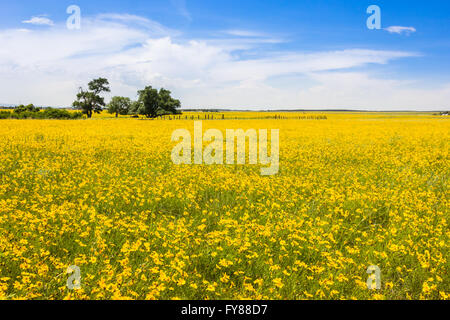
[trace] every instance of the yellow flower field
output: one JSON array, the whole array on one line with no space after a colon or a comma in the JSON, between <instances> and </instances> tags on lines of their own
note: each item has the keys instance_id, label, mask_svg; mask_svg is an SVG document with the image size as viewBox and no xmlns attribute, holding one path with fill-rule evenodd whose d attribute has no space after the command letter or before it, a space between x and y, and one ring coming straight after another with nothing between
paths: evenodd
<instances>
[{"instance_id":1,"label":"yellow flower field","mask_svg":"<svg viewBox=\"0 0 450 320\"><path fill-rule=\"evenodd\" d=\"M108 119L106 114L90 120L56 121L46 120L0 120L0 299L450 299L449 156L450 126L448 119L430 114L364 114L326 113L327 120L297 119L304 114L286 114L286 119L261 119L264 115L254 113L241 116L247 119L203 120L203 129L280 129L280 173L273 176L260 176L260 165L173 165L170 155L175 143L171 142L171 133L180 127L193 131L193 120L166 120L146 121L124 118ZM381 290L369 290L366 285L368 266L377 265L381 271ZM81 273L81 290L67 289L68 266L79 266Z\"/></svg>"}]
</instances>

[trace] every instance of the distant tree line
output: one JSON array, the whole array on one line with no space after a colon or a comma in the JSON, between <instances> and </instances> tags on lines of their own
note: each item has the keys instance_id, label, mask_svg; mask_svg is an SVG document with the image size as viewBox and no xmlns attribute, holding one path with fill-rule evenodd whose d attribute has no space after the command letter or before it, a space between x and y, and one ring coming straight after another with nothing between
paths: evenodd
<instances>
[{"instance_id":1,"label":"distant tree line","mask_svg":"<svg viewBox=\"0 0 450 320\"><path fill-rule=\"evenodd\" d=\"M70 112L66 110L62 109L50 108L42 108L36 107L32 104L27 105L20 105L15 107L13 111L0 111L0 119L68 119L78 119L82 118L82 112Z\"/></svg>"},{"instance_id":2,"label":"distant tree line","mask_svg":"<svg viewBox=\"0 0 450 320\"><path fill-rule=\"evenodd\" d=\"M99 95L104 92L110 92L109 81L103 77L89 81L87 90L80 88L76 99L73 103L73 107L79 110L89 118L92 118L94 113L101 113L106 107L109 113L114 114L118 117L120 115L133 115L135 116L142 115L148 118L155 118L166 115L180 114L179 108L181 107L180 101L172 98L169 90L162 88L159 91L151 86L148 86L143 89L138 91L138 99L134 101L127 97L115 96L111 99L110 103L106 105L104 98Z\"/></svg>"}]
</instances>

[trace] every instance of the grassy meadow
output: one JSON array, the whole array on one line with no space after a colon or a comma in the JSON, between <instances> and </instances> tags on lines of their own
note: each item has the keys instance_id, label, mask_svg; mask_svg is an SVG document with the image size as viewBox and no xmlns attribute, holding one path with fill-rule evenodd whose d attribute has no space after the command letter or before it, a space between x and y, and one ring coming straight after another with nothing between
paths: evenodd
<instances>
[{"instance_id":1,"label":"grassy meadow","mask_svg":"<svg viewBox=\"0 0 450 320\"><path fill-rule=\"evenodd\" d=\"M193 120L142 120L103 114L91 120L0 120L0 299L450 299L449 156L450 126L448 118L429 114L401 113L285 113L282 119L269 119L267 113L235 113L215 113L214 120L204 120L204 114L186 113L203 120L203 129L280 129L280 173L273 176L260 176L260 165L173 165L170 155L172 148L171 135L174 130L184 128L193 131ZM368 290L366 269L372 265L380 266L382 290ZM66 285L69 276L66 272L70 265L79 266L81 273L81 290L69 290ZM301 118L309 115L327 116L321 120Z\"/></svg>"}]
</instances>

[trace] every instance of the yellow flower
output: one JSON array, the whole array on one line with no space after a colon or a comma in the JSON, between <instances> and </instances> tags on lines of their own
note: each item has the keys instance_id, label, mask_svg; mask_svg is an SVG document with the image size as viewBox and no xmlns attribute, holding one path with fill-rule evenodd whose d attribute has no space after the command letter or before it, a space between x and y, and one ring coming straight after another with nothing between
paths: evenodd
<instances>
[{"instance_id":1,"label":"yellow flower","mask_svg":"<svg viewBox=\"0 0 450 320\"><path fill-rule=\"evenodd\" d=\"M282 279L280 278L276 278L272 280L272 281L278 289L279 288L283 288L284 286L283 282L282 284Z\"/></svg>"},{"instance_id":2,"label":"yellow flower","mask_svg":"<svg viewBox=\"0 0 450 320\"><path fill-rule=\"evenodd\" d=\"M220 277L221 282L226 283L229 281L230 278L225 272L221 278Z\"/></svg>"}]
</instances>

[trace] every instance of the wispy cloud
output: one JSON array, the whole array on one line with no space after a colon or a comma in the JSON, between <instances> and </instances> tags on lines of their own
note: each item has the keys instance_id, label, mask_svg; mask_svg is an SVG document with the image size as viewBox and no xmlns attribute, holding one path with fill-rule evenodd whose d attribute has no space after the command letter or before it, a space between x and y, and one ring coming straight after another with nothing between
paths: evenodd
<instances>
[{"instance_id":1,"label":"wispy cloud","mask_svg":"<svg viewBox=\"0 0 450 320\"><path fill-rule=\"evenodd\" d=\"M231 30L224 30L223 33L228 35L240 37L266 37L268 36L264 33L246 30L233 29Z\"/></svg>"},{"instance_id":2,"label":"wispy cloud","mask_svg":"<svg viewBox=\"0 0 450 320\"><path fill-rule=\"evenodd\" d=\"M394 26L391 26L384 29L390 33L393 33L400 34L404 33L408 35L417 31L416 30L414 27L395 26Z\"/></svg>"},{"instance_id":3,"label":"wispy cloud","mask_svg":"<svg viewBox=\"0 0 450 320\"><path fill-rule=\"evenodd\" d=\"M50 19L44 16L35 16L31 18L32 19L22 21L22 23L28 24L39 25L44 25L53 26L54 24L54 22Z\"/></svg>"},{"instance_id":4,"label":"wispy cloud","mask_svg":"<svg viewBox=\"0 0 450 320\"><path fill-rule=\"evenodd\" d=\"M149 36L162 35L168 35L175 36L179 34L179 32L168 28L153 20L143 17L135 15L129 14L108 13L99 14L95 17L95 21L104 24L108 22L112 24L117 23L121 26L125 25L131 28L146 29L150 32ZM88 22L93 21L91 18Z\"/></svg>"},{"instance_id":5,"label":"wispy cloud","mask_svg":"<svg viewBox=\"0 0 450 320\"><path fill-rule=\"evenodd\" d=\"M180 15L187 19L187 20L192 21L192 18L190 13L187 8L186 0L170 0L172 4Z\"/></svg>"}]
</instances>

